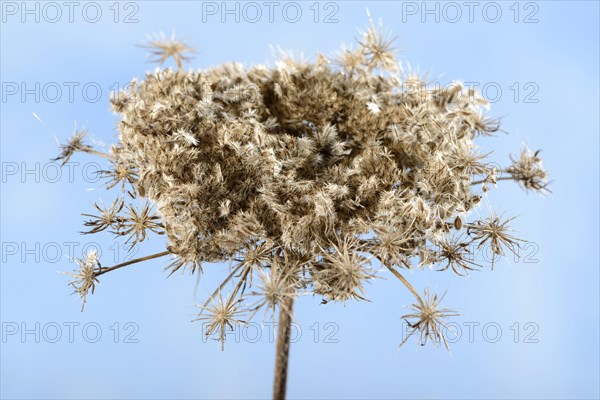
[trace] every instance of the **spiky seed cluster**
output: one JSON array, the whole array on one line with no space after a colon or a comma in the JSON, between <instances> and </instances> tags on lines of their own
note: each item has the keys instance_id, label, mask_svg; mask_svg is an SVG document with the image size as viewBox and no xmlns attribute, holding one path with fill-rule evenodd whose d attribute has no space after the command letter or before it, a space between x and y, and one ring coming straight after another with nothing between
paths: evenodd
<instances>
[{"instance_id":1,"label":"spiky seed cluster","mask_svg":"<svg viewBox=\"0 0 600 400\"><path fill-rule=\"evenodd\" d=\"M75 289L74 293L78 294L82 300L82 311L85 307L88 293L91 291L92 295L95 289L95 285L99 282L96 274L102 268L95 249L92 249L87 253L86 258L82 259L76 258L75 261L79 266L79 270L74 273L63 273L74 278L69 284Z\"/></svg>"},{"instance_id":2,"label":"spiky seed cluster","mask_svg":"<svg viewBox=\"0 0 600 400\"><path fill-rule=\"evenodd\" d=\"M376 27L369 14L369 25L367 29L360 32L361 39L357 39L359 46L358 54L362 57L357 62L350 60L353 67L359 70L364 64L369 72L375 69L380 69L395 72L399 70L398 64L396 60L396 55L397 51L394 47L394 41L397 39L384 30L381 21ZM377 103L370 103L376 105Z\"/></svg>"},{"instance_id":3,"label":"spiky seed cluster","mask_svg":"<svg viewBox=\"0 0 600 400\"><path fill-rule=\"evenodd\" d=\"M124 222L125 219L119 214L122 210L125 204L123 198L118 198L113 201L110 207L106 207L96 204L94 206L100 215L88 214L85 213L81 215L91 218L90 220L85 222L84 226L90 228L88 232L83 232L87 234L93 234L110 228L114 231L118 231Z\"/></svg>"},{"instance_id":4,"label":"spiky seed cluster","mask_svg":"<svg viewBox=\"0 0 600 400\"><path fill-rule=\"evenodd\" d=\"M511 166L506 171L511 175L513 179L521 184L525 189L539 191L549 191L548 187L547 174L543 167L543 161L539 156L540 150L533 152L526 148L521 153L518 159L511 158L513 162Z\"/></svg>"},{"instance_id":5,"label":"spiky seed cluster","mask_svg":"<svg viewBox=\"0 0 600 400\"><path fill-rule=\"evenodd\" d=\"M150 51L151 61L162 65L167 59L172 58L180 69L183 68L183 63L191 60L193 58L185 53L191 54L196 51L183 42L175 39L174 34L169 39L164 33L160 33L149 40L147 44L141 46L149 49Z\"/></svg>"},{"instance_id":6,"label":"spiky seed cluster","mask_svg":"<svg viewBox=\"0 0 600 400\"><path fill-rule=\"evenodd\" d=\"M489 245L492 255L492 270L494 267L496 256L505 257L505 248L518 257L518 250L520 247L520 243L525 241L515 237L510 234L510 222L514 217L502 221L501 216L491 215L488 218L479 220L467 225L467 230L472 237L474 242L478 242L478 248Z\"/></svg>"},{"instance_id":7,"label":"spiky seed cluster","mask_svg":"<svg viewBox=\"0 0 600 400\"><path fill-rule=\"evenodd\" d=\"M70 159L75 152L87 152L92 150L91 146L85 143L85 139L88 134L88 130L82 129L84 130L76 130L69 140L64 144L60 145L60 153L57 157L52 160L57 161L61 161L62 165L65 165Z\"/></svg>"},{"instance_id":8,"label":"spiky seed cluster","mask_svg":"<svg viewBox=\"0 0 600 400\"><path fill-rule=\"evenodd\" d=\"M107 189L111 189L120 183L121 190L125 191L128 186L126 185L132 186L136 184L137 180L137 175L134 166L130 165L125 165L118 163L113 163L112 168L105 170L100 171L101 177L108 179L106 186ZM132 193L129 194L133 197Z\"/></svg>"},{"instance_id":9,"label":"spiky seed cluster","mask_svg":"<svg viewBox=\"0 0 600 400\"><path fill-rule=\"evenodd\" d=\"M401 344L403 344L414 334L418 334L418 343L423 346L430 340L438 345L442 342L448 351L449 346L445 336L450 328L445 321L446 318L459 315L455 311L439 307L446 293L439 297L436 293L432 295L429 289L425 289L423 298L417 298L417 302L408 307L414 312L402 317L410 327L410 331ZM411 323L409 319L415 320Z\"/></svg>"},{"instance_id":10,"label":"spiky seed cluster","mask_svg":"<svg viewBox=\"0 0 600 400\"><path fill-rule=\"evenodd\" d=\"M438 254L441 265L440 271L444 271L450 268L458 275L463 275L476 268L482 266L472 260L472 254L469 248L470 242L466 241L461 241L460 238L455 237L449 240L445 238L439 243L439 250Z\"/></svg>"},{"instance_id":11,"label":"spiky seed cluster","mask_svg":"<svg viewBox=\"0 0 600 400\"><path fill-rule=\"evenodd\" d=\"M256 311L262 308L266 308L266 311L274 312L277 306L286 304L286 300L293 298L297 292L298 279L295 273L284 266L280 264L279 258L274 258L271 268L258 268L260 282L257 286L257 291L250 294L260 297L257 303L250 309Z\"/></svg>"},{"instance_id":12,"label":"spiky seed cluster","mask_svg":"<svg viewBox=\"0 0 600 400\"><path fill-rule=\"evenodd\" d=\"M212 297L209 305L201 307L206 312L193 321L204 321L206 325L204 329L205 335L209 336L216 333L223 350L227 332L232 330L239 325L244 324L243 320L237 318L244 312L240 306L239 301L235 301L233 297L229 297L224 300L219 289L218 297Z\"/></svg>"},{"instance_id":13,"label":"spiky seed cluster","mask_svg":"<svg viewBox=\"0 0 600 400\"><path fill-rule=\"evenodd\" d=\"M344 238L338 245L334 245L332 252L322 249L323 255L321 262L316 263L312 271L312 282L314 289L314 293L323 296L325 301L335 300L344 301L349 299L366 300L363 296L364 292L363 283L373 277L373 272L369 269L370 259L364 255L357 239L352 239Z\"/></svg>"},{"instance_id":14,"label":"spiky seed cluster","mask_svg":"<svg viewBox=\"0 0 600 400\"><path fill-rule=\"evenodd\" d=\"M116 233L123 236L128 236L126 243L130 244L130 248L133 248L136 244L145 240L149 231L158 234L163 234L162 223L158 222L160 218L158 215L153 214L150 203L146 202L140 210L131 204L127 206L127 218L123 218L123 221Z\"/></svg>"},{"instance_id":15,"label":"spiky seed cluster","mask_svg":"<svg viewBox=\"0 0 600 400\"><path fill-rule=\"evenodd\" d=\"M476 92L457 83L444 88L431 88L413 72L405 72L395 60L392 38L372 22L360 36L357 50L345 50L334 64L321 54L313 64L284 57L272 68L262 65L246 68L234 62L204 70L184 72L182 65L189 47L179 41L162 39L150 43L158 63L172 56L180 70L158 69L111 98L113 109L120 117L118 143L105 155L85 146L79 133L60 151L63 162L76 150L94 152L109 159L112 169L103 173L109 188L119 185L133 197L142 197L154 203L156 215L147 204L140 210L119 200L107 209L96 207L100 215L88 215L89 234L109 229L115 234L127 236L132 246L144 240L150 231L167 236L167 251L101 270L82 270L80 293L84 299L99 274L133 263L169 254L174 258L167 269L200 271L203 263L234 261L231 271L212 296L212 306L204 305L202 320L210 321L210 332L224 342L225 331L240 321L246 292L257 275L259 301L245 311L255 314L259 308L274 309L302 291L323 296L325 302L332 300L364 299L364 283L373 277L369 257L375 257L416 296L414 327L427 337L441 339L438 320L452 314L437 307L442 298L419 295L397 269L412 268L415 258L421 266L436 264L461 274L479 266L470 256L471 243L491 243L494 253L503 254L501 244L512 250L518 240L506 234L506 225L497 218L465 224L472 235L465 239L451 237L453 231L462 231L464 219L483 197L476 184L496 182L498 172L505 172L529 189L546 189L546 176L537 153L525 153L508 169L499 171L485 162L488 155L479 153L474 139L489 136L500 128L498 122L483 114L488 103ZM220 291L230 284L234 286L229 298L223 301Z\"/></svg>"}]
</instances>

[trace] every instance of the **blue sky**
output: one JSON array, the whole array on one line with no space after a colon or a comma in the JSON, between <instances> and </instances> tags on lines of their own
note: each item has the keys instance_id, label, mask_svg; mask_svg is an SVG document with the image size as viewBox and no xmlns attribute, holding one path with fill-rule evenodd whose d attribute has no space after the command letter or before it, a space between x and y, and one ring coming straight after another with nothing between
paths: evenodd
<instances>
[{"instance_id":1,"label":"blue sky","mask_svg":"<svg viewBox=\"0 0 600 400\"><path fill-rule=\"evenodd\" d=\"M1 219L2 262L0 280L2 335L1 398L265 398L271 394L274 348L267 326L254 325L231 336L223 353L216 342L203 340L199 324L191 324L196 308L225 274L225 265L207 265L201 279L177 274L167 279L160 260L134 265L103 277L84 314L59 271L72 270L68 255L79 256L89 245L101 247L106 266L124 260L124 247L107 235L81 236L82 212L90 212L95 200L111 201L118 193L105 191L91 174L104 164L91 156L77 155L69 169L58 171L49 160L58 154L54 137L65 140L75 126L88 128L99 142L115 143L117 118L108 111L108 92L153 68L139 46L149 33L173 31L199 50L192 66L202 68L229 61L274 64L270 46L278 46L311 59L317 51L331 56L343 43L349 44L367 21L364 2L278 2L270 21L268 3L256 2L260 15L240 2L233 14L226 13L221 2L138 1L134 2L78 2L71 11L64 3L27 2L28 14L22 2L2 2L1 48L2 86L0 155L2 160ZM478 210L483 216L489 207L517 217L512 227L531 243L521 259L505 261L464 278L436 271L416 271L408 277L420 291L427 286L447 293L444 304L462 313L453 320L461 333L449 352L433 346L422 348L411 342L401 348L402 320L412 297L395 279L385 274L367 287L370 302L320 305L320 298L303 297L295 307L298 337L292 347L288 393L290 398L599 398L599 348L598 197L599 167L599 7L596 1L476 2L471 9L462 3L388 1L368 3L371 14L397 35L402 59L442 84L458 79L483 89L492 103L491 115L503 117L505 133L480 141L482 149L494 149L494 161L505 165L525 142L533 149L540 148L553 182L549 197L526 193L510 182L501 182ZM138 256L163 250L164 239L155 237L140 246Z\"/></svg>"}]
</instances>

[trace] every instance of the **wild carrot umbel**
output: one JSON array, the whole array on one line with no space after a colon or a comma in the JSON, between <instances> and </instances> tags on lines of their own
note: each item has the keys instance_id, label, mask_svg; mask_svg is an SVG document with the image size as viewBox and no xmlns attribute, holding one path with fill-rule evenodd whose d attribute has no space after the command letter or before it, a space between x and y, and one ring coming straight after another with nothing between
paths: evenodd
<instances>
[{"instance_id":1,"label":"wild carrot umbel","mask_svg":"<svg viewBox=\"0 0 600 400\"><path fill-rule=\"evenodd\" d=\"M444 319L457 314L440 306L442 298L426 289L422 297L401 272L429 265L461 275L486 265L473 257L477 247L490 246L494 255L504 256L504 248L515 253L521 241L507 232L509 220L495 215L479 220L470 218L491 185L510 178L530 190L547 191L547 176L538 153L525 152L504 170L487 162L489 154L479 153L476 141L489 139L500 127L498 121L484 114L488 104L480 94L457 83L443 89L428 87L425 81L403 67L395 58L394 40L372 21L356 41L357 50L345 50L333 61L320 54L314 63L282 57L273 69L263 65L246 68L234 62L203 70L183 70L190 47L174 38L150 42L156 61L161 64L171 57L179 68L159 68L112 97L113 111L120 116L118 142L109 148L107 170L102 173L109 189L122 189L117 200L108 207L98 205L85 224L89 234L107 231L126 238L132 247L156 233L167 237L166 251L107 268L101 267L98 260L79 260L80 270L73 285L85 303L89 289L93 291L100 275L145 260L171 255L167 271L201 272L204 264L231 262L224 280L200 309L199 319L223 346L227 331L249 321L261 310L280 313L275 398L285 397L290 328L295 298L307 293L322 297L323 303L367 300L367 284L377 275L371 264L377 261L407 288L415 298L411 313L404 316L423 345L428 340L448 346L443 334ZM60 159L66 162L75 151L95 152L79 131L61 150ZM129 203L143 201L141 208Z\"/></svg>"}]
</instances>

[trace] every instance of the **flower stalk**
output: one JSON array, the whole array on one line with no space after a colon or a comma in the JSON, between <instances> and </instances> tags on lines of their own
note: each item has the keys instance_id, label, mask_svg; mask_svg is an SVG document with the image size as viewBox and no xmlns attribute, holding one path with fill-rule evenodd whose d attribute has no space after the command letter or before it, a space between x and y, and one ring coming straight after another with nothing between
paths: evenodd
<instances>
[{"instance_id":1,"label":"flower stalk","mask_svg":"<svg viewBox=\"0 0 600 400\"><path fill-rule=\"evenodd\" d=\"M286 398L290 345L292 317L294 301L293 296L284 300L284 302L280 305L279 310L278 332L277 337L275 355L275 367L273 393L273 400L282 400Z\"/></svg>"}]
</instances>

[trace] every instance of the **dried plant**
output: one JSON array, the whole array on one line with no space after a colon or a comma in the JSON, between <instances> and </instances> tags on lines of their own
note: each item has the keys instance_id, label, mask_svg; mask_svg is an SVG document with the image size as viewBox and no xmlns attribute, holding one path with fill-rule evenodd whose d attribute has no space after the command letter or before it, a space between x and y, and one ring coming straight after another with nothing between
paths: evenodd
<instances>
[{"instance_id":1,"label":"dried plant","mask_svg":"<svg viewBox=\"0 0 600 400\"><path fill-rule=\"evenodd\" d=\"M418 298L417 303L408 307L415 313L404 315L403 317L411 329L410 333L406 337L403 342L404 344L413 334L418 333L418 342L423 346L430 340L437 344L443 343L447 350L449 350L449 346L443 333L451 328L443 321L446 318L459 315L451 310L439 308L439 306L445 295L445 292L439 299L437 294L432 295L427 288L424 293L423 299ZM415 323L410 323L407 319L416 319Z\"/></svg>"},{"instance_id":2,"label":"dried plant","mask_svg":"<svg viewBox=\"0 0 600 400\"><path fill-rule=\"evenodd\" d=\"M547 176L538 153L526 151L503 170L485 161L489 155L480 153L475 142L491 137L500 127L499 122L484 114L488 104L478 93L457 83L445 88L434 88L396 61L392 38L370 20L370 24L357 40L357 50L344 50L334 63L321 54L314 63L283 56L273 69L262 65L246 68L234 62L203 70L182 70L189 47L175 38L155 40L149 44L159 64L172 56L179 69L157 69L112 98L113 110L120 116L118 141L105 155L84 144L80 131L61 149L60 159L66 162L75 151L94 152L109 159L110 168L102 173L109 189L118 185L129 197L147 200L141 210L119 198L108 209L95 205L99 215L87 214L89 233L108 231L127 238L132 246L145 240L150 233L164 234L168 241L165 251L103 269L93 256L82 262L73 285L85 303L89 289L93 291L100 275L131 264L169 255L173 258L166 270L200 272L206 263L232 262L229 272L201 310L197 320L209 322L208 335L214 334L223 345L226 331L253 318L259 309L280 310L274 397L285 397L289 333L294 299L301 294L314 294L328 301L367 300L364 284L377 275L370 265L373 257L414 295L413 313L405 316L422 344L429 339L448 346L443 334L443 319L456 314L439 306L442 298L427 291L421 297L400 271L436 265L441 272L450 268L460 276L483 265L474 259L474 248L490 245L494 255L504 255L504 248L514 252L520 240L508 233L509 220L493 215L486 219L467 221L489 188L500 180L512 179L530 190L547 191Z\"/></svg>"},{"instance_id":3,"label":"dried plant","mask_svg":"<svg viewBox=\"0 0 600 400\"><path fill-rule=\"evenodd\" d=\"M497 256L505 257L504 247L518 257L517 249L520 247L519 242L524 241L509 234L510 230L509 223L514 217L509 219L501 220L501 216L491 215L486 219L481 219L467 225L467 229L470 234L472 233L472 240L478 243L478 249L489 243L490 249L492 253L492 270L494 267L494 262Z\"/></svg>"},{"instance_id":4,"label":"dried plant","mask_svg":"<svg viewBox=\"0 0 600 400\"><path fill-rule=\"evenodd\" d=\"M85 259L81 259L75 258L75 262L79 265L79 270L74 273L63 273L76 279L68 283L75 289L75 292L82 298L82 312L86 303L88 292L94 293L95 286L99 281L97 277L101 269L100 263L98 259L96 249L89 251Z\"/></svg>"},{"instance_id":5,"label":"dried plant","mask_svg":"<svg viewBox=\"0 0 600 400\"><path fill-rule=\"evenodd\" d=\"M161 33L153 36L146 44L140 46L150 49L150 53L151 61L162 65L167 59L172 58L173 60L180 69L183 68L183 63L191 60L191 56L184 55L187 53L195 53L194 49L183 42L175 39L174 32L170 38L166 37L165 33Z\"/></svg>"},{"instance_id":6,"label":"dried plant","mask_svg":"<svg viewBox=\"0 0 600 400\"><path fill-rule=\"evenodd\" d=\"M224 301L219 289L217 298L211 297L209 306L201 306L202 309L207 311L207 313L192 321L207 321L209 325L205 333L208 337L214 333L218 333L218 339L221 343L222 348L223 350L226 336L226 332L234 329L234 325L242 324L245 322L235 318L239 315L243 314L244 312L240 305L240 301L235 301L233 297L230 297Z\"/></svg>"},{"instance_id":7,"label":"dried plant","mask_svg":"<svg viewBox=\"0 0 600 400\"><path fill-rule=\"evenodd\" d=\"M547 179L547 174L543 167L542 159L539 156L540 150L533 152L526 148L522 152L518 160L515 160L511 158L513 162L511 166L506 169L513 179L520 183L525 188L529 190L544 191L549 191Z\"/></svg>"}]
</instances>

